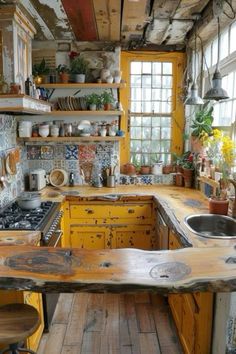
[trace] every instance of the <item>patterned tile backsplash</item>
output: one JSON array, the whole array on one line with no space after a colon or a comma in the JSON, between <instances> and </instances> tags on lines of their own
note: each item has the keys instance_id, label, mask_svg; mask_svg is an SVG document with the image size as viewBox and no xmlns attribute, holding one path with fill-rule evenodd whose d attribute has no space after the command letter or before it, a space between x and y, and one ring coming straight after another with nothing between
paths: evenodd
<instances>
[{"instance_id":1,"label":"patterned tile backsplash","mask_svg":"<svg viewBox=\"0 0 236 354\"><path fill-rule=\"evenodd\" d=\"M23 191L24 187L24 182L23 167L26 165L19 162L16 166L16 174L12 175L6 174L4 178L4 188L0 189L0 208L1 208L8 204L13 200ZM7 156L8 152L16 148L16 117L9 115L0 114L0 156L2 160ZM22 150L19 151L22 153ZM22 161L22 155L21 158Z\"/></svg>"},{"instance_id":2,"label":"patterned tile backsplash","mask_svg":"<svg viewBox=\"0 0 236 354\"><path fill-rule=\"evenodd\" d=\"M80 185L86 183L91 183L91 176L94 175L94 166L96 161L96 168L99 167L104 178L104 171L111 167L115 167L116 182L122 184L148 185L157 184L173 184L173 175L161 175L157 176L151 175L130 176L124 175L120 175L119 150L119 142L80 143L82 144L51 143L43 144L36 142L20 146L20 162L17 164L16 175L6 175L5 180L5 187L0 190L0 208L5 206L17 197L24 189L25 176L33 169L42 168L49 174L52 169L57 168L65 169L68 173L73 172L74 176L75 184ZM5 157L9 151L17 147L16 139L17 123L15 116L0 114L0 156Z\"/></svg>"},{"instance_id":3,"label":"patterned tile backsplash","mask_svg":"<svg viewBox=\"0 0 236 354\"><path fill-rule=\"evenodd\" d=\"M105 169L116 165L116 171L117 179L119 176L119 142L100 142L102 143L97 143L65 144L60 143L44 144L44 145L37 143L27 143L26 149L27 151L26 155L28 163L28 167L26 173L33 169L42 168L49 174L52 169L57 168L62 168L66 170L69 175L72 171L74 175L75 184L91 183L91 175L95 160L99 164L101 171Z\"/></svg>"}]
</instances>

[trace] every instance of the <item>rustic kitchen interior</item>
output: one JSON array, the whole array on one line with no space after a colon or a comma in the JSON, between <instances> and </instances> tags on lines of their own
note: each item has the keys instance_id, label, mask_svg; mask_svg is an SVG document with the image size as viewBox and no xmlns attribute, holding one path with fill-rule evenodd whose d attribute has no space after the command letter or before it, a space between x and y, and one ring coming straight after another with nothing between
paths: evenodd
<instances>
[{"instance_id":1,"label":"rustic kitchen interior","mask_svg":"<svg viewBox=\"0 0 236 354\"><path fill-rule=\"evenodd\" d=\"M236 354L236 298L235 294L236 182L235 146L236 126L236 0L86 0L0 0L0 304L27 304L37 309L40 323L31 335L21 338L21 345L38 354L160 354L178 353L211 354ZM0 351L13 343L6 339L0 319ZM6 329L11 333L15 326Z\"/></svg>"}]
</instances>

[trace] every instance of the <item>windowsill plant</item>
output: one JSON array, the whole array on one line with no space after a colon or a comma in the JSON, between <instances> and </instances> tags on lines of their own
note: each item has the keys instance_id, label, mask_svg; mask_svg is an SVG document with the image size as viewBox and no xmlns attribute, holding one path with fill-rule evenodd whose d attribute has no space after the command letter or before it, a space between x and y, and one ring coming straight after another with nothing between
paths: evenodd
<instances>
[{"instance_id":1,"label":"windowsill plant","mask_svg":"<svg viewBox=\"0 0 236 354\"><path fill-rule=\"evenodd\" d=\"M214 213L227 214L228 208L228 202L227 191L229 184L229 180L232 168L234 165L235 158L235 154L234 149L235 149L234 142L219 129L213 129L212 135L205 137L204 144L206 151L206 155L214 166L216 171L221 173L221 177L219 181L219 187L216 196L211 197L209 200L210 212ZM219 211L215 210L214 204L220 205ZM225 209L221 209L223 208L223 204L225 205Z\"/></svg>"}]
</instances>

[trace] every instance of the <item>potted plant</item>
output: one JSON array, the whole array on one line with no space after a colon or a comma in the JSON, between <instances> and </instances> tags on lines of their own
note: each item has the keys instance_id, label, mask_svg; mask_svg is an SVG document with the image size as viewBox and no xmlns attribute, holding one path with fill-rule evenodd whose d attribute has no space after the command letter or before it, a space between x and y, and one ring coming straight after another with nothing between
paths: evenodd
<instances>
[{"instance_id":1,"label":"potted plant","mask_svg":"<svg viewBox=\"0 0 236 354\"><path fill-rule=\"evenodd\" d=\"M228 205L229 203L227 195L227 189L231 180L229 178L231 172L231 168L234 166L235 156L235 145L233 141L219 129L214 129L211 135L204 142L207 156L214 166L216 171L221 173L221 178L219 182L219 187L216 195L209 198L209 210L211 213L222 214L226 215L228 211Z\"/></svg>"},{"instance_id":2,"label":"potted plant","mask_svg":"<svg viewBox=\"0 0 236 354\"><path fill-rule=\"evenodd\" d=\"M95 111L99 105L101 101L100 97L101 96L95 93L93 93L87 96L86 97L86 101L89 107L89 109Z\"/></svg>"},{"instance_id":3,"label":"potted plant","mask_svg":"<svg viewBox=\"0 0 236 354\"><path fill-rule=\"evenodd\" d=\"M84 58L80 56L76 56L71 62L70 67L70 71L74 76L75 82L82 83L84 83L86 78L86 76L88 69L88 63Z\"/></svg>"},{"instance_id":4,"label":"potted plant","mask_svg":"<svg viewBox=\"0 0 236 354\"><path fill-rule=\"evenodd\" d=\"M70 71L67 65L63 64L59 64L57 68L56 69L57 72L60 78L60 82L63 83L68 83L69 81L69 76L70 78L69 73Z\"/></svg>"},{"instance_id":5,"label":"potted plant","mask_svg":"<svg viewBox=\"0 0 236 354\"><path fill-rule=\"evenodd\" d=\"M157 154L156 154L152 156L151 155L152 169L151 171L153 175L157 175L162 174L163 165L163 161L162 163L160 156Z\"/></svg>"},{"instance_id":6,"label":"potted plant","mask_svg":"<svg viewBox=\"0 0 236 354\"><path fill-rule=\"evenodd\" d=\"M47 83L47 78L49 74L50 70L46 63L45 59L43 58L41 62L38 64L34 64L32 68L32 73L34 77L34 80L36 85L40 85L42 83Z\"/></svg>"},{"instance_id":7,"label":"potted plant","mask_svg":"<svg viewBox=\"0 0 236 354\"><path fill-rule=\"evenodd\" d=\"M184 186L191 189L193 182L194 171L193 156L191 152L187 155L186 153L186 156L184 160L183 161L182 166L183 170Z\"/></svg>"},{"instance_id":8,"label":"potted plant","mask_svg":"<svg viewBox=\"0 0 236 354\"><path fill-rule=\"evenodd\" d=\"M203 108L196 112L195 118L192 123L191 128L192 128L191 137L191 151L198 153L201 153L203 149L203 145L202 143L205 138L211 134L213 129L212 130L213 117L212 112L213 114L213 107L208 104L207 104L203 106Z\"/></svg>"},{"instance_id":9,"label":"potted plant","mask_svg":"<svg viewBox=\"0 0 236 354\"><path fill-rule=\"evenodd\" d=\"M102 101L103 107L104 105L104 110L110 110L111 108L111 104L114 103L114 98L112 92L107 91L103 91L102 96L101 94Z\"/></svg>"}]
</instances>

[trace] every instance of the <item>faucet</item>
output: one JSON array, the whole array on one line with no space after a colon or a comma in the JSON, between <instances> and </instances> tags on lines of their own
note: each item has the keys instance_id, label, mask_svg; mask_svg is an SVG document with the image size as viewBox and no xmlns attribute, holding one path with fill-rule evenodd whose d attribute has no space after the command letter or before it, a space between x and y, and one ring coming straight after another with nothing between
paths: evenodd
<instances>
[{"instance_id":1,"label":"faucet","mask_svg":"<svg viewBox=\"0 0 236 354\"><path fill-rule=\"evenodd\" d=\"M229 182L233 184L235 190L235 194L234 199L232 206L232 217L235 218L236 218L236 180L230 179L228 179Z\"/></svg>"}]
</instances>

